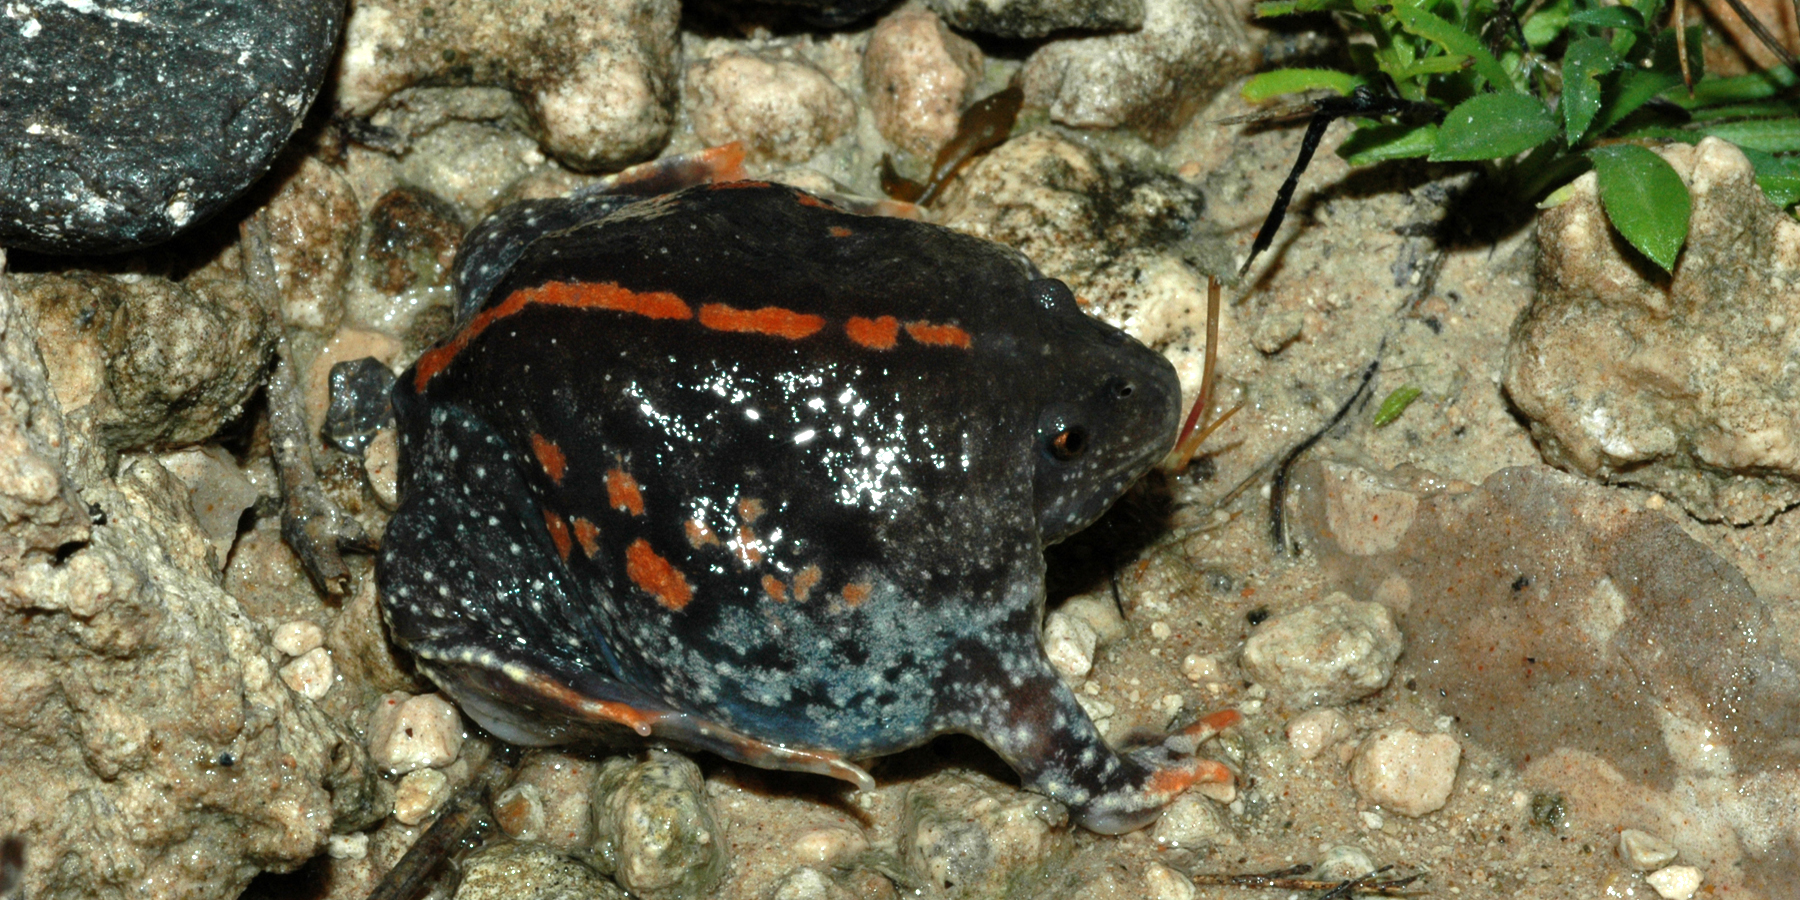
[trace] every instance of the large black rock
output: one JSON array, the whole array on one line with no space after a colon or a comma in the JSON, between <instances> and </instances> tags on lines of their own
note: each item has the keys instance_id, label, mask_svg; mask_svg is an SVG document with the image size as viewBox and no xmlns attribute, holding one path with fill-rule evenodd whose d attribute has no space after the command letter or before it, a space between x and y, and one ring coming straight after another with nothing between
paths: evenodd
<instances>
[{"instance_id":1,"label":"large black rock","mask_svg":"<svg viewBox=\"0 0 1800 900\"><path fill-rule=\"evenodd\" d=\"M344 14L344 0L12 0L0 8L0 245L56 253L91 253L131 249L164 240L213 214L257 179L305 115L327 73Z\"/></svg>"}]
</instances>

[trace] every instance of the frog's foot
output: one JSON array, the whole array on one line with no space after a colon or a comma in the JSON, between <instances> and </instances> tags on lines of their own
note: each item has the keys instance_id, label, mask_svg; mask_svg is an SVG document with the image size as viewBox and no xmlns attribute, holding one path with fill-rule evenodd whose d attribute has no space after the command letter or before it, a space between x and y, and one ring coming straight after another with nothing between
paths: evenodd
<instances>
[{"instance_id":1,"label":"frog's foot","mask_svg":"<svg viewBox=\"0 0 1800 900\"><path fill-rule=\"evenodd\" d=\"M1160 743L1123 754L1119 758L1121 779L1107 779L1114 783L1110 789L1096 793L1085 803L1073 805L1072 812L1083 826L1099 833L1116 834L1136 829L1154 820L1165 806L1191 787L1200 784L1231 784L1235 778L1230 769L1216 761L1195 756L1200 745L1223 729L1242 722L1242 716L1236 710L1226 710L1208 715L1189 726L1166 737Z\"/></svg>"},{"instance_id":2,"label":"frog's foot","mask_svg":"<svg viewBox=\"0 0 1800 900\"><path fill-rule=\"evenodd\" d=\"M812 773L842 780L863 791L876 787L869 773L835 753L766 742L690 713L672 709L630 687L595 673L547 673L538 667L542 661L516 661L476 657L469 663L439 658L428 649L420 651L421 667L480 725L494 735L515 744L538 746L587 741L617 744L627 730L645 740L712 752L728 759L763 768Z\"/></svg>"}]
</instances>

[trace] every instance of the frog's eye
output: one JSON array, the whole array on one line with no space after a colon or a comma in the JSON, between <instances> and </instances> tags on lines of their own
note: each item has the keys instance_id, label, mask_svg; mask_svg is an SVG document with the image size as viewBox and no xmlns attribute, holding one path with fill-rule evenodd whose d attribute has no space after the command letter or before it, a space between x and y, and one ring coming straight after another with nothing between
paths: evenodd
<instances>
[{"instance_id":1,"label":"frog's eye","mask_svg":"<svg viewBox=\"0 0 1800 900\"><path fill-rule=\"evenodd\" d=\"M1082 455L1087 447L1087 436L1085 430L1079 426L1070 426L1059 431L1051 436L1047 444L1047 452L1055 459L1062 461L1071 461Z\"/></svg>"}]
</instances>

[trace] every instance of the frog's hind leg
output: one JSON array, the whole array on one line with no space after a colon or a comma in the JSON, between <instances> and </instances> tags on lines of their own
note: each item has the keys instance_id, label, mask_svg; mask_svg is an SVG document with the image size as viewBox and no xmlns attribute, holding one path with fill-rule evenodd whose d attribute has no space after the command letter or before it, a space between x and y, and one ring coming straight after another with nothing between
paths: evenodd
<instances>
[{"instance_id":1,"label":"frog's hind leg","mask_svg":"<svg viewBox=\"0 0 1800 900\"><path fill-rule=\"evenodd\" d=\"M395 398L410 468L404 475L403 500L384 536L377 572L391 635L417 657L420 669L485 729L506 741L535 747L581 741L616 743L630 735L710 751L751 765L824 774L866 789L874 785L867 773L832 753L766 743L665 703L620 678L618 661L594 616L606 615L599 590L562 565L543 510L521 474L522 459L481 417L450 403L425 411L404 391Z\"/></svg>"},{"instance_id":2,"label":"frog's hind leg","mask_svg":"<svg viewBox=\"0 0 1800 900\"><path fill-rule=\"evenodd\" d=\"M1123 753L1108 746L1070 691L1039 652L996 652L970 643L959 648L966 662L962 672L988 672L993 678L952 685L952 706L964 710L961 729L977 736L995 750L1020 774L1027 787L1066 804L1077 822L1095 832L1113 834L1134 830L1155 820L1161 809L1193 784L1232 782L1233 776L1223 764L1193 755L1204 740L1242 719L1235 711L1213 714L1151 746Z\"/></svg>"}]
</instances>

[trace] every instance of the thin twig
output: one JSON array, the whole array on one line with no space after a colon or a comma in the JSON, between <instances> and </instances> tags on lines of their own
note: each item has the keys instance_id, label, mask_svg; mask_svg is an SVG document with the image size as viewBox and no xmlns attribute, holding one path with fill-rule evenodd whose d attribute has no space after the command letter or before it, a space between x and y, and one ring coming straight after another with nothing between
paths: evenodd
<instances>
[{"instance_id":1,"label":"thin twig","mask_svg":"<svg viewBox=\"0 0 1800 900\"><path fill-rule=\"evenodd\" d=\"M1339 407L1327 423L1308 437L1287 454L1277 468L1271 482L1270 501L1271 536L1278 553L1288 553L1284 519L1285 494L1290 469L1297 460L1344 419L1368 388L1379 367L1381 351L1378 347L1375 359L1367 365L1357 388Z\"/></svg>"}]
</instances>

